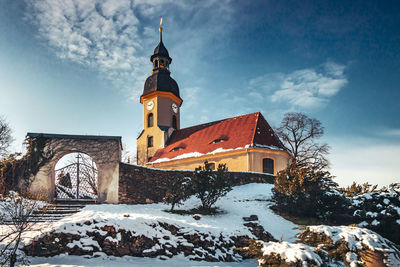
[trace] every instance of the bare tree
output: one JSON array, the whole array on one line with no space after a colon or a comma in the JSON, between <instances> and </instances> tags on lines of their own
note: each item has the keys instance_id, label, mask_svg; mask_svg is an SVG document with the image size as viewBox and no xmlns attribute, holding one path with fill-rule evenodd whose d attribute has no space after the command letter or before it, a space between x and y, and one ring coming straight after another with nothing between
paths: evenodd
<instances>
[{"instance_id":1,"label":"bare tree","mask_svg":"<svg viewBox=\"0 0 400 267\"><path fill-rule=\"evenodd\" d=\"M326 156L329 152L329 146L325 143L319 144L315 141L324 135L324 128L319 120L314 118L310 118L306 115L302 113L286 113L279 128L275 129L276 134L278 135L286 148L292 155L297 166L313 165L316 169L322 169L329 166L329 162Z\"/></svg>"},{"instance_id":2,"label":"bare tree","mask_svg":"<svg viewBox=\"0 0 400 267\"><path fill-rule=\"evenodd\" d=\"M98 194L97 190L97 186L98 174L97 167L95 163L90 156L87 155L82 153L78 153L79 157L79 161L80 167L79 171L80 173L80 178L82 182L87 183L92 191L89 193L96 195ZM73 159L69 160L69 164L77 164L78 162L77 158L74 157Z\"/></svg>"},{"instance_id":3,"label":"bare tree","mask_svg":"<svg viewBox=\"0 0 400 267\"><path fill-rule=\"evenodd\" d=\"M7 155L7 151L13 140L12 136L11 135L11 129L6 121L4 117L0 117L0 158Z\"/></svg>"},{"instance_id":4,"label":"bare tree","mask_svg":"<svg viewBox=\"0 0 400 267\"><path fill-rule=\"evenodd\" d=\"M98 195L97 188L98 173L97 168L95 162L89 157L82 157L82 166L81 170L80 170L83 177L87 182L91 189L93 194Z\"/></svg>"},{"instance_id":5,"label":"bare tree","mask_svg":"<svg viewBox=\"0 0 400 267\"><path fill-rule=\"evenodd\" d=\"M37 220L37 212L41 209L43 213L47 211L43 207L44 202L40 201L46 196L42 194L35 196L29 196L30 199L21 197L16 193L11 190L9 196L0 201L0 266L14 266L18 263L26 264L28 263L23 253L19 252L19 248L23 237L23 234L29 231L40 231Z\"/></svg>"}]
</instances>

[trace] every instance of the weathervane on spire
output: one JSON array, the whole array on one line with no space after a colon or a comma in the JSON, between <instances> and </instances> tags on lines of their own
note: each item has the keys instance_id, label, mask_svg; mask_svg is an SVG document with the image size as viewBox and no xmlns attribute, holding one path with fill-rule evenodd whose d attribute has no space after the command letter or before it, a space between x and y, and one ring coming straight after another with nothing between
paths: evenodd
<instances>
[{"instance_id":1,"label":"weathervane on spire","mask_svg":"<svg viewBox=\"0 0 400 267\"><path fill-rule=\"evenodd\" d=\"M160 25L159 29L160 33L160 42L162 42L162 29L163 31L162 26L162 16L160 16Z\"/></svg>"}]
</instances>

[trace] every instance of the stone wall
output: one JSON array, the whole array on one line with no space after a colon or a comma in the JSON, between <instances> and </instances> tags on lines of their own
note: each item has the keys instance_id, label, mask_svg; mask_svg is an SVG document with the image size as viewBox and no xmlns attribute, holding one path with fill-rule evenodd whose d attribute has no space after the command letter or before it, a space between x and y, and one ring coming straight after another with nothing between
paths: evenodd
<instances>
[{"instance_id":1,"label":"stone wall","mask_svg":"<svg viewBox=\"0 0 400 267\"><path fill-rule=\"evenodd\" d=\"M130 164L120 163L119 172L119 203L134 204L140 204L157 202L161 202L166 193L168 184L174 177L181 176L186 176L190 177L193 175L193 171L174 170L165 170L149 168ZM239 185L251 183L273 183L273 176L261 173L239 172L229 172L229 173L234 185Z\"/></svg>"}]
</instances>

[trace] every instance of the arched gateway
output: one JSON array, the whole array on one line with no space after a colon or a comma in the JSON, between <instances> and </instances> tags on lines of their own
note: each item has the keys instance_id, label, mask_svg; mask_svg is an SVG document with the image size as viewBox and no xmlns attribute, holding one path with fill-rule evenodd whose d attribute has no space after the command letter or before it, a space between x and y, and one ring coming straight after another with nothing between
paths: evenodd
<instances>
[{"instance_id":1,"label":"arched gateway","mask_svg":"<svg viewBox=\"0 0 400 267\"><path fill-rule=\"evenodd\" d=\"M64 156L71 153L83 153L91 157L96 164L97 168L97 193L99 202L118 203L119 171L119 166L121 159L121 152L122 148L121 141L121 137L117 136L99 136L77 135L44 134L40 133L28 133L27 138L34 138L43 137L46 143L44 149L52 153L51 159L42 166L34 177L29 189L30 192L35 193L43 192L47 194L50 200L55 198L55 167L58 161Z\"/></svg>"}]
</instances>

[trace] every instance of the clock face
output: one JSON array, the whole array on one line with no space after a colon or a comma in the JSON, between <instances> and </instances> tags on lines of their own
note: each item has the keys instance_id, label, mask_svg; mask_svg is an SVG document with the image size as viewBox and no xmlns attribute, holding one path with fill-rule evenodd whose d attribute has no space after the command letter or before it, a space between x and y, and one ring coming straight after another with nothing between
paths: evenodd
<instances>
[{"instance_id":1,"label":"clock face","mask_svg":"<svg viewBox=\"0 0 400 267\"><path fill-rule=\"evenodd\" d=\"M177 113L178 111L178 107L174 102L172 105L172 109L174 113Z\"/></svg>"},{"instance_id":2,"label":"clock face","mask_svg":"<svg viewBox=\"0 0 400 267\"><path fill-rule=\"evenodd\" d=\"M149 111L153 109L154 105L154 102L153 101L149 101L147 104L147 110L149 110Z\"/></svg>"}]
</instances>

